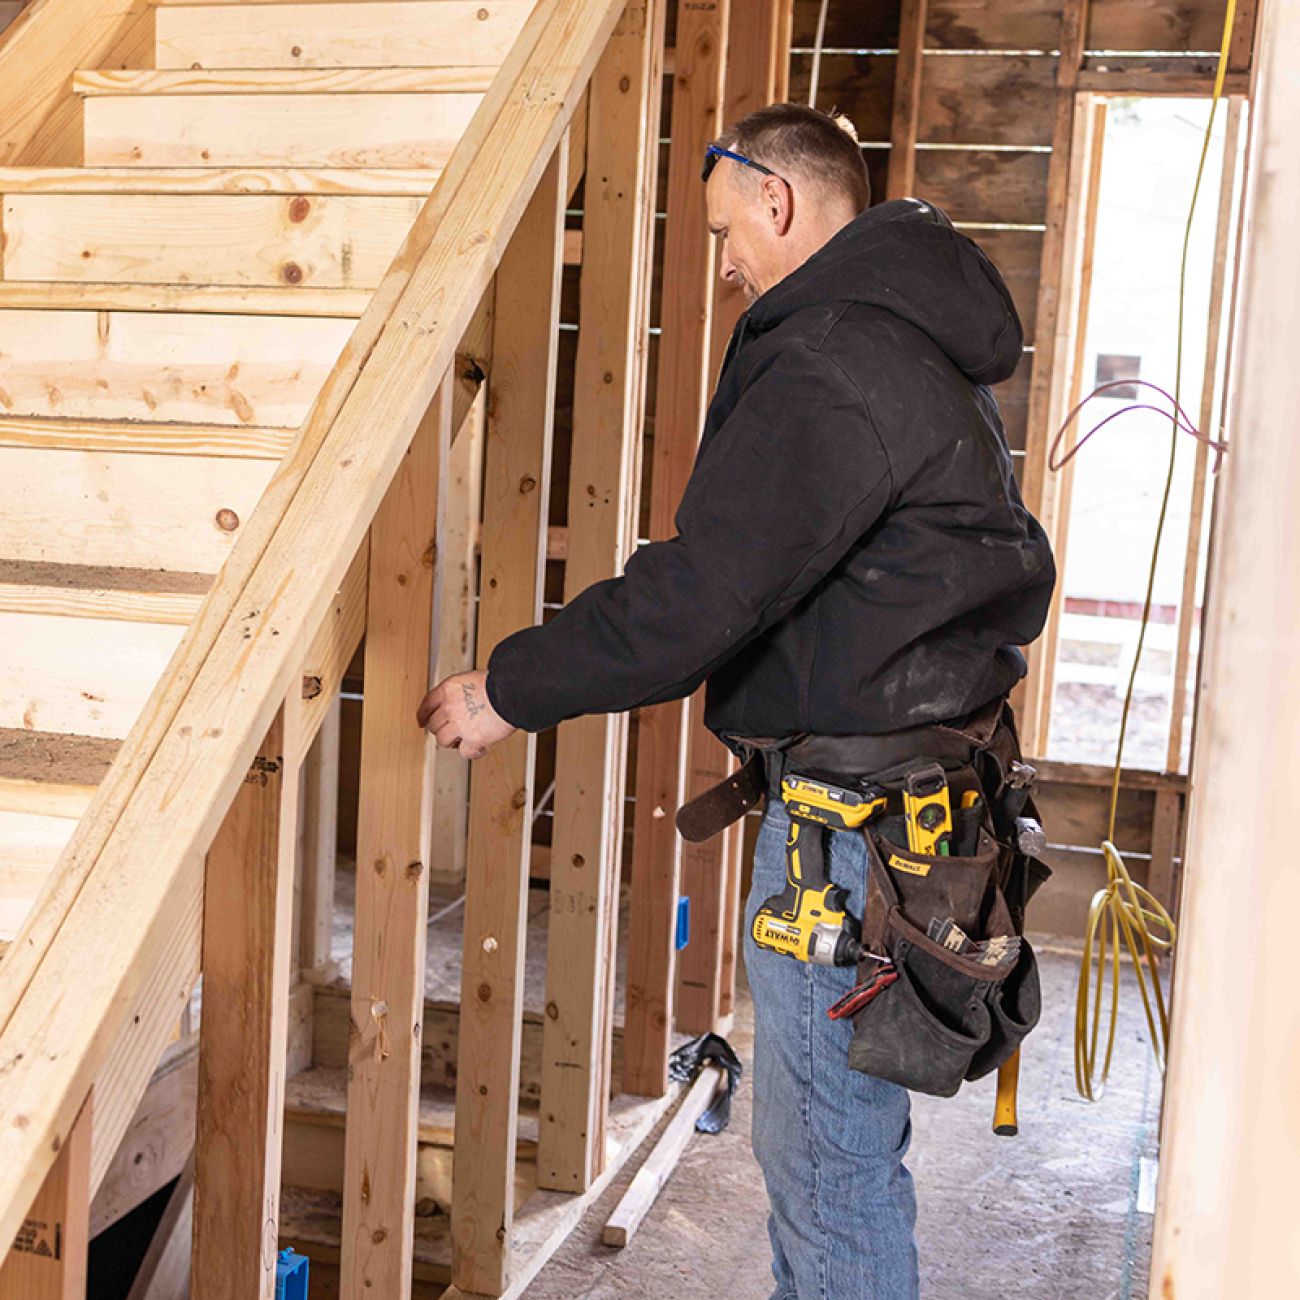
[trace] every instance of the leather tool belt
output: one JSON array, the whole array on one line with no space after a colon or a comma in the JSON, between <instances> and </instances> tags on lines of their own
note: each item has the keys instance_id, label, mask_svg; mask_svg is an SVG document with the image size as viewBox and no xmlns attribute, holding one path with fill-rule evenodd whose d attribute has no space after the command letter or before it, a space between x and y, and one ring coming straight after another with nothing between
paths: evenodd
<instances>
[{"instance_id":1,"label":"leather tool belt","mask_svg":"<svg viewBox=\"0 0 1300 1300\"><path fill-rule=\"evenodd\" d=\"M852 1068L932 1095L952 1096L964 1080L983 1077L1009 1058L1040 1018L1041 1001L1035 957L1023 934L1026 904L1051 871L1019 848L1015 822L1022 816L1038 817L1031 796L1033 769L1022 763L1012 710L1002 698L959 720L872 736L724 737L743 764L737 772L684 806L677 815L677 828L688 841L707 839L768 797L780 798L781 777L793 773L852 789L874 786L900 790L906 774L920 764L941 764L951 786L975 786L983 795L981 807L953 812L956 824L952 856L920 856L910 852L902 816L888 814L866 825L867 871L862 937L866 954L857 969L858 987L844 1000L854 1025L848 1060ZM975 945L1014 937L1019 952L1014 959L991 965L972 955ZM943 939L954 930L972 946L958 949Z\"/></svg>"}]
</instances>

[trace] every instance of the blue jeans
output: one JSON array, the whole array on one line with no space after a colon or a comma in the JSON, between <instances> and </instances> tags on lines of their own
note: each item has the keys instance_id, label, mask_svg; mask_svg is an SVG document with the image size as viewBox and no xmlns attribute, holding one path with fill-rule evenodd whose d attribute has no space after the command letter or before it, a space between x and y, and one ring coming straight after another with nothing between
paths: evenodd
<instances>
[{"instance_id":1,"label":"blue jeans","mask_svg":"<svg viewBox=\"0 0 1300 1300\"><path fill-rule=\"evenodd\" d=\"M753 1149L764 1175L770 1205L769 1228L776 1284L771 1300L915 1300L919 1293L917 1253L913 1241L916 1207L912 1178L902 1162L910 1141L910 1097L905 1088L852 1071L846 1062L852 1024L828 1019L826 1009L855 984L855 969L820 967L757 947L750 934L757 906L784 888L787 817L783 804L769 804L755 849L753 884L746 908L745 961L755 1012L753 1087ZM865 882L866 846L858 833L828 833L830 877L848 890L850 912L861 917Z\"/></svg>"}]
</instances>

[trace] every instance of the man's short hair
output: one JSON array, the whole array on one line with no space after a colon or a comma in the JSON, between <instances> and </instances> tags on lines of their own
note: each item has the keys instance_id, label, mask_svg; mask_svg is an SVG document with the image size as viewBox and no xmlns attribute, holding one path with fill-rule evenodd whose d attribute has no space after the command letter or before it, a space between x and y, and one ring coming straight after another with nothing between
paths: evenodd
<instances>
[{"instance_id":1,"label":"man's short hair","mask_svg":"<svg viewBox=\"0 0 1300 1300\"><path fill-rule=\"evenodd\" d=\"M845 197L860 214L870 203L870 185L865 162L853 124L843 115L829 114L802 104L777 103L753 112L726 130L715 143L721 147L738 152L794 182L803 177Z\"/></svg>"}]
</instances>

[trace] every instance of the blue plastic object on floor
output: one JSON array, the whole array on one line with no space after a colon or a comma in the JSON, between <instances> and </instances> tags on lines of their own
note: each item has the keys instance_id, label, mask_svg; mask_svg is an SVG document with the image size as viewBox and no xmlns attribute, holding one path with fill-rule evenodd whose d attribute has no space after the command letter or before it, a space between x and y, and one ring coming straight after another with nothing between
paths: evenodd
<instances>
[{"instance_id":1,"label":"blue plastic object on floor","mask_svg":"<svg viewBox=\"0 0 1300 1300\"><path fill-rule=\"evenodd\" d=\"M309 1259L305 1256L299 1255L289 1247L280 1252L277 1262L275 1300L308 1300Z\"/></svg>"},{"instance_id":2,"label":"blue plastic object on floor","mask_svg":"<svg viewBox=\"0 0 1300 1300\"><path fill-rule=\"evenodd\" d=\"M678 898L676 922L675 947L677 951L684 949L690 942L690 897L684 895Z\"/></svg>"}]
</instances>

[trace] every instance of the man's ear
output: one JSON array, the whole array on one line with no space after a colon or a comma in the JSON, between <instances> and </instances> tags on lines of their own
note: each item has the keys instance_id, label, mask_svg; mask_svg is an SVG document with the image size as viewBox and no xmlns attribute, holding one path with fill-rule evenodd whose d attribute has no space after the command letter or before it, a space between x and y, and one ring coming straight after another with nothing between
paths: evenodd
<instances>
[{"instance_id":1,"label":"man's ear","mask_svg":"<svg viewBox=\"0 0 1300 1300\"><path fill-rule=\"evenodd\" d=\"M792 187L782 179L775 176L763 176L761 186L762 200L774 231L780 237L788 233L793 219L793 194Z\"/></svg>"}]
</instances>

